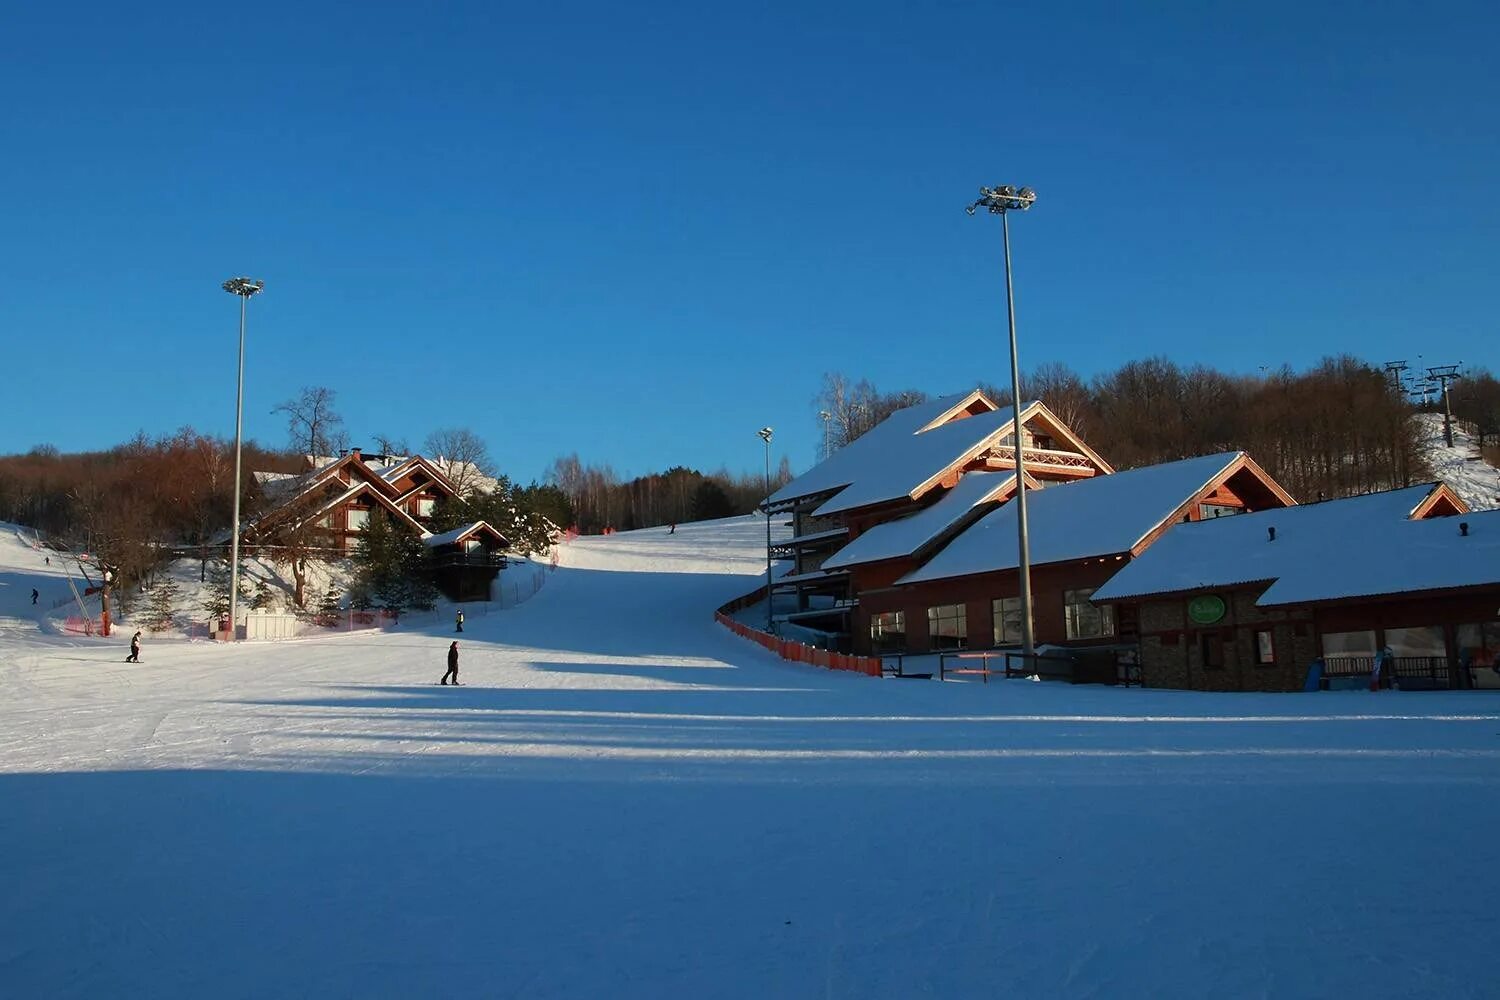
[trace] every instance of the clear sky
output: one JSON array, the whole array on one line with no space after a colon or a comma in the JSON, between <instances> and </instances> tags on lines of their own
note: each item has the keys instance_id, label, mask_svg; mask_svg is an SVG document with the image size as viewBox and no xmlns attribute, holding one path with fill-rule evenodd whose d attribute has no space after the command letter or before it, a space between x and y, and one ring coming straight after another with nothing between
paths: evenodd
<instances>
[{"instance_id":1,"label":"clear sky","mask_svg":"<svg viewBox=\"0 0 1500 1000\"><path fill-rule=\"evenodd\" d=\"M265 279L268 289L251 303L246 434L279 445L286 435L270 408L306 383L333 386L355 444L382 433L418 442L436 425L468 425L485 436L505 472L527 481L566 451L634 474L673 464L759 468L759 426L777 427L776 452L809 465L818 433L811 397L829 369L872 378L878 386L943 392L1007 378L999 220L963 215L981 183L1031 184L1039 204L1012 224L1023 367L1063 359L1087 374L1153 353L1245 372L1346 351L1377 361L1500 363L1494 308L1500 150L1500 4L1457 4L545 4L10 5L0 27L0 453L48 442L71 451L184 426L232 434L237 305L218 285L236 273Z\"/></svg>"}]
</instances>

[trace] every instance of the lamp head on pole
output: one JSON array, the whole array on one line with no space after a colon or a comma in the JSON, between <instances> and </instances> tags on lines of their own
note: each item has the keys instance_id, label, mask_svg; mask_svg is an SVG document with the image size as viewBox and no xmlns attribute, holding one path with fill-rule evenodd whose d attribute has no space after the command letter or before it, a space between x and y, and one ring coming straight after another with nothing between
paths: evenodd
<instances>
[{"instance_id":1,"label":"lamp head on pole","mask_svg":"<svg viewBox=\"0 0 1500 1000\"><path fill-rule=\"evenodd\" d=\"M238 295L247 299L263 290L265 281L243 277L235 277L224 282L221 287L227 292Z\"/></svg>"},{"instance_id":2,"label":"lamp head on pole","mask_svg":"<svg viewBox=\"0 0 1500 1000\"><path fill-rule=\"evenodd\" d=\"M757 432L757 436L761 438L768 446L771 443L773 435L773 428L768 426L761 429Z\"/></svg>"},{"instance_id":3,"label":"lamp head on pole","mask_svg":"<svg viewBox=\"0 0 1500 1000\"><path fill-rule=\"evenodd\" d=\"M994 187L980 187L981 197L965 208L968 215L974 215L979 208L984 208L991 214L1003 214L1011 210L1024 211L1028 209L1034 204L1036 197L1034 190L1028 187L1017 188L1008 184Z\"/></svg>"}]
</instances>

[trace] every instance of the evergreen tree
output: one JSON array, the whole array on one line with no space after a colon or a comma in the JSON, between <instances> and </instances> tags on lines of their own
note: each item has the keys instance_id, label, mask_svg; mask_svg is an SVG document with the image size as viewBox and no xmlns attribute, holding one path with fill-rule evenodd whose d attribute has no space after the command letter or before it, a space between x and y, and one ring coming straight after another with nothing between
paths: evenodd
<instances>
[{"instance_id":1,"label":"evergreen tree","mask_svg":"<svg viewBox=\"0 0 1500 1000\"><path fill-rule=\"evenodd\" d=\"M273 604L274 596L269 584L265 578L258 578L251 599L251 608L258 610L265 610Z\"/></svg>"},{"instance_id":2,"label":"evergreen tree","mask_svg":"<svg viewBox=\"0 0 1500 1000\"><path fill-rule=\"evenodd\" d=\"M145 625L151 632L163 632L173 627L174 605L179 595L180 587L169 577L163 577L148 590Z\"/></svg>"},{"instance_id":3,"label":"evergreen tree","mask_svg":"<svg viewBox=\"0 0 1500 1000\"><path fill-rule=\"evenodd\" d=\"M231 573L227 563L217 563L211 573L208 587L205 593L203 606L212 620L216 622L227 617L230 611ZM242 561L240 567L238 601L243 604L248 598L247 575Z\"/></svg>"},{"instance_id":4,"label":"evergreen tree","mask_svg":"<svg viewBox=\"0 0 1500 1000\"><path fill-rule=\"evenodd\" d=\"M339 624L342 616L338 588L331 584L323 592L317 604L313 619L316 624L325 627L333 627Z\"/></svg>"}]
</instances>

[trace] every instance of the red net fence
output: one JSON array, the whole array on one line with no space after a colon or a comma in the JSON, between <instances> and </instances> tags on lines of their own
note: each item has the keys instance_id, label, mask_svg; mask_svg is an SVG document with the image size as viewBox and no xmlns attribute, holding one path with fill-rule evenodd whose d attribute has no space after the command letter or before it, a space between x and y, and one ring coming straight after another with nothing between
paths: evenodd
<instances>
[{"instance_id":1,"label":"red net fence","mask_svg":"<svg viewBox=\"0 0 1500 1000\"><path fill-rule=\"evenodd\" d=\"M764 585L756 591L723 605L715 614L715 620L738 635L757 643L785 660L803 663L820 668L853 672L875 677L883 676L880 658L840 653L811 646L794 640L786 639L754 628L731 617L733 613L758 603L765 599L766 590Z\"/></svg>"}]
</instances>

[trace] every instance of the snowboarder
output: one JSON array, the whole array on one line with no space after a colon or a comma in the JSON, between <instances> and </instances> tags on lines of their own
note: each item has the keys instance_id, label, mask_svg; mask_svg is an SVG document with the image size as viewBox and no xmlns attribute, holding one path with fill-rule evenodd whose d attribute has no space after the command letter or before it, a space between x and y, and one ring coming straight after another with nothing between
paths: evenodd
<instances>
[{"instance_id":1,"label":"snowboarder","mask_svg":"<svg viewBox=\"0 0 1500 1000\"><path fill-rule=\"evenodd\" d=\"M464 619L464 615L461 609L458 609L456 613L456 632L461 633L463 632Z\"/></svg>"},{"instance_id":2,"label":"snowboarder","mask_svg":"<svg viewBox=\"0 0 1500 1000\"><path fill-rule=\"evenodd\" d=\"M449 683L448 679L451 675L453 685L459 685L458 674L458 643L454 640L450 645L447 656L447 670L440 681L441 686Z\"/></svg>"},{"instance_id":3,"label":"snowboarder","mask_svg":"<svg viewBox=\"0 0 1500 1000\"><path fill-rule=\"evenodd\" d=\"M139 663L141 631L137 631L131 638L130 647L130 653L125 662L132 662Z\"/></svg>"},{"instance_id":4,"label":"snowboarder","mask_svg":"<svg viewBox=\"0 0 1500 1000\"><path fill-rule=\"evenodd\" d=\"M37 589L33 588L31 592L31 601L32 605L37 605L39 597L39 593Z\"/></svg>"}]
</instances>

